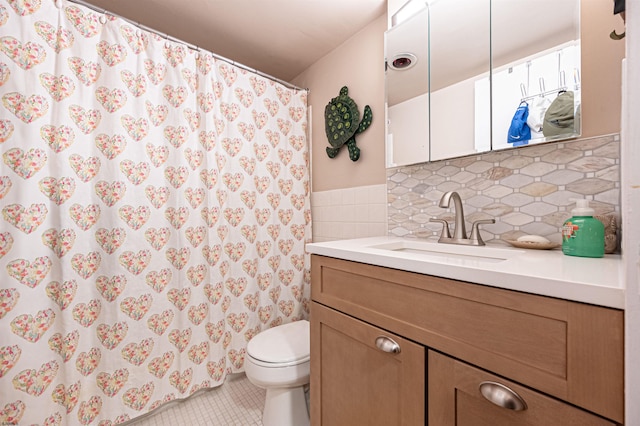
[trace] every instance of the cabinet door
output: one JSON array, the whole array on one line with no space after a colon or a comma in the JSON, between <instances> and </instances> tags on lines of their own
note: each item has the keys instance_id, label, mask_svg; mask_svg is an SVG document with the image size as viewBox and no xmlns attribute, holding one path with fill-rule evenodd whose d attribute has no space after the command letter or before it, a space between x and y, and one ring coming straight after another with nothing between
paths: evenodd
<instances>
[{"instance_id":1,"label":"cabinet door","mask_svg":"<svg viewBox=\"0 0 640 426\"><path fill-rule=\"evenodd\" d=\"M313 302L311 310L311 425L339 426L370 425L391 426L396 425L409 426L425 424L425 347L318 304Z\"/></svg>"},{"instance_id":2,"label":"cabinet door","mask_svg":"<svg viewBox=\"0 0 640 426\"><path fill-rule=\"evenodd\" d=\"M428 411L429 425L448 426L548 426L552 425L575 426L609 426L618 424L594 415L558 400L554 399L481 370L436 352L428 351ZM493 403L480 392L481 383L487 383L485 389L494 389ZM516 409L518 397L523 405Z\"/></svg>"}]
</instances>

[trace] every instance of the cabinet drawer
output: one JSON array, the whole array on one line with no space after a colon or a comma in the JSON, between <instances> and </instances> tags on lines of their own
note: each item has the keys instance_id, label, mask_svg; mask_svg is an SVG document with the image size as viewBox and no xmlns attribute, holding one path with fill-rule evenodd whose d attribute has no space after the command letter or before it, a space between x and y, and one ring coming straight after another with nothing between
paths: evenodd
<instances>
[{"instance_id":1,"label":"cabinet drawer","mask_svg":"<svg viewBox=\"0 0 640 426\"><path fill-rule=\"evenodd\" d=\"M622 311L419 274L313 255L312 260L312 300L399 334L422 344L515 380L614 420L623 422L623 316Z\"/></svg>"},{"instance_id":2,"label":"cabinet drawer","mask_svg":"<svg viewBox=\"0 0 640 426\"><path fill-rule=\"evenodd\" d=\"M534 426L538 425L589 426L612 426L617 424L557 400L549 397L433 351L429 351L428 356L428 424L442 426L506 426L519 425ZM499 389L492 398L496 402L491 401L481 393L479 386L484 383L487 388ZM521 404L516 411L516 399Z\"/></svg>"}]
</instances>

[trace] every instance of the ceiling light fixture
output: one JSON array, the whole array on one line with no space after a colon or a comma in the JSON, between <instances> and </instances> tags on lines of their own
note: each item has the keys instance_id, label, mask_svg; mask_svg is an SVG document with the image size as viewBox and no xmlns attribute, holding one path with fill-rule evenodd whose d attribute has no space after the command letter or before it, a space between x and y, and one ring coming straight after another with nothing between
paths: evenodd
<instances>
[{"instance_id":1,"label":"ceiling light fixture","mask_svg":"<svg viewBox=\"0 0 640 426\"><path fill-rule=\"evenodd\" d=\"M407 70L413 67L417 62L418 58L414 54L410 53L400 53L395 55L392 59L388 64L389 68L400 71Z\"/></svg>"}]
</instances>

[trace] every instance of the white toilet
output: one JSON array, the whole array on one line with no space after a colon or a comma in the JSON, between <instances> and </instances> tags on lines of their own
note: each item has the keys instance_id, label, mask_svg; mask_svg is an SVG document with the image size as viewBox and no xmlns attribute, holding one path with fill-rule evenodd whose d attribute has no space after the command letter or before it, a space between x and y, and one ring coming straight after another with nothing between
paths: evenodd
<instances>
[{"instance_id":1,"label":"white toilet","mask_svg":"<svg viewBox=\"0 0 640 426\"><path fill-rule=\"evenodd\" d=\"M309 381L310 334L308 321L300 320L268 329L254 336L247 345L247 354L245 358L245 373L250 382L259 387L266 389L266 397L262 421L264 426L309 426L309 415L305 397L304 388Z\"/></svg>"}]
</instances>

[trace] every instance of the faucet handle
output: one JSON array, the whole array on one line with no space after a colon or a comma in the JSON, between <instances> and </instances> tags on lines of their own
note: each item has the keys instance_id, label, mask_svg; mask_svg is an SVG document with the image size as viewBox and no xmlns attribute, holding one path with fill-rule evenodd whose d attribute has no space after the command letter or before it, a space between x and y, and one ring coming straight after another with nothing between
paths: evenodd
<instances>
[{"instance_id":1,"label":"faucet handle","mask_svg":"<svg viewBox=\"0 0 640 426\"><path fill-rule=\"evenodd\" d=\"M449 225L447 221L443 219L431 218L430 218L429 222L434 222L441 223L443 224L443 228L441 234L440 239L447 238L451 238L450 230L449 229Z\"/></svg>"},{"instance_id":2,"label":"faucet handle","mask_svg":"<svg viewBox=\"0 0 640 426\"><path fill-rule=\"evenodd\" d=\"M469 239L472 243L470 244L481 246L485 245L480 234L479 225L482 224L491 224L495 223L495 219L484 219L473 222L472 227L472 231Z\"/></svg>"}]
</instances>

